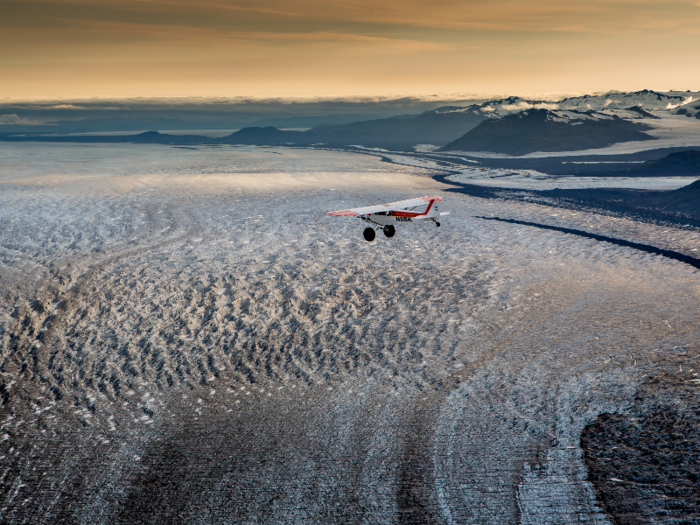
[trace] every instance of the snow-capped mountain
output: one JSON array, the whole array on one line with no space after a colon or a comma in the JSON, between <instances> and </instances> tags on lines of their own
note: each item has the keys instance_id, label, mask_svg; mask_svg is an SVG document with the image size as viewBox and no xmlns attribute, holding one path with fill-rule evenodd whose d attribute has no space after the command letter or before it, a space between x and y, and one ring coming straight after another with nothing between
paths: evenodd
<instances>
[{"instance_id":1,"label":"snow-capped mountain","mask_svg":"<svg viewBox=\"0 0 700 525\"><path fill-rule=\"evenodd\" d=\"M649 90L643 90L631 93L611 92L600 95L586 95L578 97L566 98L557 103L559 109L595 110L612 109L625 109L635 107L639 107L649 111L670 111L693 101L693 96L672 95Z\"/></svg>"},{"instance_id":2,"label":"snow-capped mountain","mask_svg":"<svg viewBox=\"0 0 700 525\"><path fill-rule=\"evenodd\" d=\"M479 114L491 118L501 118L508 115L532 109L562 110L597 111L627 119L656 118L655 112L670 112L697 100L697 94L669 94L648 90L626 93L612 91L604 94L583 96L566 98L559 101L530 100L515 96L472 105L466 107L446 106L424 113L425 114L465 113Z\"/></svg>"},{"instance_id":3,"label":"snow-capped mountain","mask_svg":"<svg viewBox=\"0 0 700 525\"><path fill-rule=\"evenodd\" d=\"M424 114L468 113L482 116L488 118L500 118L515 113L531 109L558 109L558 103L549 102L538 100L530 100L515 96L512 96L504 99L488 101L481 104L476 104L465 107L447 106L426 112Z\"/></svg>"},{"instance_id":4,"label":"snow-capped mountain","mask_svg":"<svg viewBox=\"0 0 700 525\"><path fill-rule=\"evenodd\" d=\"M692 117L700 119L700 100L695 102L686 104L675 111L675 114L684 115L688 117Z\"/></svg>"},{"instance_id":5,"label":"snow-capped mountain","mask_svg":"<svg viewBox=\"0 0 700 525\"><path fill-rule=\"evenodd\" d=\"M599 148L620 142L653 140L652 136L643 132L651 127L646 124L632 122L617 115L599 111L552 110L544 109L531 109L496 119L486 120L460 138L441 148L442 151L480 151L518 155L523 155L538 151L572 151Z\"/></svg>"}]
</instances>

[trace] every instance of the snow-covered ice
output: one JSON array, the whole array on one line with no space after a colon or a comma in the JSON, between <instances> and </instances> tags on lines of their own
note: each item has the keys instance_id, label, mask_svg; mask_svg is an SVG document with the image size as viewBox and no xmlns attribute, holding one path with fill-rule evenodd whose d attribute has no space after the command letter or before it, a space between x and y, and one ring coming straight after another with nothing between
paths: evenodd
<instances>
[{"instance_id":1,"label":"snow-covered ice","mask_svg":"<svg viewBox=\"0 0 700 525\"><path fill-rule=\"evenodd\" d=\"M583 237L479 218L499 217L579 229L690 253L700 245L699 233L528 203L485 200L447 192L426 167L382 163L377 156L283 148L201 148L191 150L149 145L48 145L0 144L0 380L3 405L0 414L0 522L118 522L170 520L189 522L425 522L536 523L546 516L586 523L607 522L585 473L578 436L600 413L626 411L643 376L676 348L696 344L700 332L700 290L695 269L680 262ZM451 212L440 228L418 224L399 228L394 238L365 243L360 220L324 216L325 211L430 194L444 196L443 209Z\"/></svg>"}]
</instances>

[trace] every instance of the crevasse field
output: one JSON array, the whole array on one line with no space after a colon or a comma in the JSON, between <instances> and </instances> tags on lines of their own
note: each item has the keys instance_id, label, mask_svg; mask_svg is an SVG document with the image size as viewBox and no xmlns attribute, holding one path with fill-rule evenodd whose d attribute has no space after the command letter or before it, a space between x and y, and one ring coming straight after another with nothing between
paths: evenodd
<instances>
[{"instance_id":1,"label":"crevasse field","mask_svg":"<svg viewBox=\"0 0 700 525\"><path fill-rule=\"evenodd\" d=\"M611 523L618 514L640 524L661 512L693 513L693 463L679 467L678 486L632 478L636 472L655 480L654 462L642 468L646 435L675 414L683 426L666 431L658 447L683 447L691 461L697 452L700 334L700 283L697 269L684 263L584 237L488 219L496 217L583 230L699 256L700 233L532 204L479 199L446 191L428 169L381 162L378 157L330 151L253 147L181 148L141 145L22 144L0 146L0 523ZM445 198L441 210L452 212L439 229L427 224L399 226L395 238L364 242L360 220L324 216L326 211L434 194ZM636 462L630 466L612 452L624 446Z\"/></svg>"}]
</instances>

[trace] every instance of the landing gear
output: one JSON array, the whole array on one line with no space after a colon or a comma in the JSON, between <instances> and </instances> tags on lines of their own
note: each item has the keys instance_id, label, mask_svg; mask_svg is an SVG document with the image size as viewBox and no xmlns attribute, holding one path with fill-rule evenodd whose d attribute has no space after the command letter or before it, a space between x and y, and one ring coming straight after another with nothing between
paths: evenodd
<instances>
[{"instance_id":1,"label":"landing gear","mask_svg":"<svg viewBox=\"0 0 700 525\"><path fill-rule=\"evenodd\" d=\"M440 227L440 222L438 222L436 221L435 223L437 227Z\"/></svg>"},{"instance_id":2,"label":"landing gear","mask_svg":"<svg viewBox=\"0 0 700 525\"><path fill-rule=\"evenodd\" d=\"M395 227L392 225L386 225L382 228L384 233L387 238L390 238L394 236L396 232Z\"/></svg>"},{"instance_id":3,"label":"landing gear","mask_svg":"<svg viewBox=\"0 0 700 525\"><path fill-rule=\"evenodd\" d=\"M375 238L376 235L374 229L370 227L367 227L363 232L364 239L369 242L372 242Z\"/></svg>"}]
</instances>

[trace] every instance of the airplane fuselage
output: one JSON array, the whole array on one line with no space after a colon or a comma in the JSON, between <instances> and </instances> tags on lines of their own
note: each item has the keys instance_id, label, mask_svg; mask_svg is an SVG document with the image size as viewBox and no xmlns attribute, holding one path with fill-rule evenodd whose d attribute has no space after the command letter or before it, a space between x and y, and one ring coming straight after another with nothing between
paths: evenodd
<instances>
[{"instance_id":1,"label":"airplane fuselage","mask_svg":"<svg viewBox=\"0 0 700 525\"><path fill-rule=\"evenodd\" d=\"M355 216L370 224L363 233L366 240L371 241L375 238L374 230L382 229L387 237L393 237L396 231L394 225L401 223L426 222L430 221L439 227L441 215L447 215L439 212L437 203L441 201L442 197L431 196L380 205L328 212L327 215L342 216Z\"/></svg>"}]
</instances>

